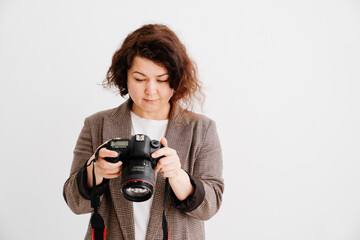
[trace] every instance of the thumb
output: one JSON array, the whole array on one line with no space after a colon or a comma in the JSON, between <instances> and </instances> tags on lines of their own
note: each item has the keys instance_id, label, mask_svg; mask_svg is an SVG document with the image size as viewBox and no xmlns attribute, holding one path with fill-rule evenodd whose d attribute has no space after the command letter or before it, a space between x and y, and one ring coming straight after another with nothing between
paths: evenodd
<instances>
[{"instance_id":1,"label":"thumb","mask_svg":"<svg viewBox=\"0 0 360 240\"><path fill-rule=\"evenodd\" d=\"M161 139L160 142L164 147L167 147L168 145L166 138L165 137Z\"/></svg>"}]
</instances>

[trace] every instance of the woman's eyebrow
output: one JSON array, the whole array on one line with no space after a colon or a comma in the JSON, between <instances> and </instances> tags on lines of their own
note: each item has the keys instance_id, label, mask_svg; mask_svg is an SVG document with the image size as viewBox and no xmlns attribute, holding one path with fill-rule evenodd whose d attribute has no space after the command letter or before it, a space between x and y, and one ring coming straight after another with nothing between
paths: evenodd
<instances>
[{"instance_id":1,"label":"woman's eyebrow","mask_svg":"<svg viewBox=\"0 0 360 240\"><path fill-rule=\"evenodd\" d=\"M147 77L145 74L138 71L134 71L133 74L137 73L138 74L143 75L141 76ZM164 75L169 75L167 72L156 76L157 77L166 76Z\"/></svg>"},{"instance_id":2,"label":"woman's eyebrow","mask_svg":"<svg viewBox=\"0 0 360 240\"><path fill-rule=\"evenodd\" d=\"M134 71L133 74L137 73L146 77L146 75L140 72L136 71Z\"/></svg>"},{"instance_id":3,"label":"woman's eyebrow","mask_svg":"<svg viewBox=\"0 0 360 240\"><path fill-rule=\"evenodd\" d=\"M156 76L159 77L167 75L170 75L168 73L164 73Z\"/></svg>"}]
</instances>

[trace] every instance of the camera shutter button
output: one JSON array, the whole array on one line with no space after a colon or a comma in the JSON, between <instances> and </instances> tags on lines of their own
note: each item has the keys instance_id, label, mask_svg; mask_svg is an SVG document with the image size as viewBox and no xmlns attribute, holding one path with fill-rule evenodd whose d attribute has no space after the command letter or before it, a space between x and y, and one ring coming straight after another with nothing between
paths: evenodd
<instances>
[{"instance_id":1,"label":"camera shutter button","mask_svg":"<svg viewBox=\"0 0 360 240\"><path fill-rule=\"evenodd\" d=\"M160 142L157 140L151 140L151 142L150 143L153 148L159 148L160 146Z\"/></svg>"}]
</instances>

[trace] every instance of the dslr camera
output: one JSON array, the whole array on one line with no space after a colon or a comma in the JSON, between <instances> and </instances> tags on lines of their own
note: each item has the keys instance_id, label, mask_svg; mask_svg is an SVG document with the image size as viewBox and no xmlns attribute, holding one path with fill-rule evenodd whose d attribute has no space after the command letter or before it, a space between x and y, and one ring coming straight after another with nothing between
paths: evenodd
<instances>
[{"instance_id":1,"label":"dslr camera","mask_svg":"<svg viewBox=\"0 0 360 240\"><path fill-rule=\"evenodd\" d=\"M123 162L123 167L121 177L122 192L125 198L131 201L140 202L148 200L153 194L155 187L155 173L153 169L156 167L157 163L162 157L152 159L151 154L157 150L163 147L158 140L151 140L147 135L141 134L137 134L128 139L112 139L102 146L110 150L118 152L118 157L112 158L106 157L105 160L109 162L114 163L121 161Z\"/></svg>"}]
</instances>

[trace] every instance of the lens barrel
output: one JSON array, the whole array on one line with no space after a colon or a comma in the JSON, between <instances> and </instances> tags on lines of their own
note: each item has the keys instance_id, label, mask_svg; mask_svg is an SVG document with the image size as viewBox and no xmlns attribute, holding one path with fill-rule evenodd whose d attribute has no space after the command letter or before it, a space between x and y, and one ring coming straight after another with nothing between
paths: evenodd
<instances>
[{"instance_id":1,"label":"lens barrel","mask_svg":"<svg viewBox=\"0 0 360 240\"><path fill-rule=\"evenodd\" d=\"M126 167L124 166L122 174L122 182L121 180L122 188L122 192L125 198L131 201L140 202L148 200L152 195L154 191L155 187L155 174L150 161L146 159L130 159L127 162Z\"/></svg>"}]
</instances>

